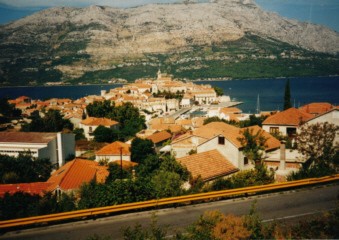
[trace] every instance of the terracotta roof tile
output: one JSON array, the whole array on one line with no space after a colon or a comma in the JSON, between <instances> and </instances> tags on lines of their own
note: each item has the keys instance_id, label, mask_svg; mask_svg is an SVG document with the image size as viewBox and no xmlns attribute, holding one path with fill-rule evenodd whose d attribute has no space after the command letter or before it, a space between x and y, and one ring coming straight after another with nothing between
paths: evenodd
<instances>
[{"instance_id":1,"label":"terracotta roof tile","mask_svg":"<svg viewBox=\"0 0 339 240\"><path fill-rule=\"evenodd\" d=\"M301 123L306 121L313 117L313 115L305 112L301 110L294 108L290 108L286 110L275 114L267 118L263 123L265 125L282 125L299 126Z\"/></svg>"},{"instance_id":2,"label":"terracotta roof tile","mask_svg":"<svg viewBox=\"0 0 339 240\"><path fill-rule=\"evenodd\" d=\"M96 155L120 155L121 153L124 155L131 155L130 148L131 147L130 145L119 141L116 141L112 143L106 146L105 146L96 152ZM120 149L122 149L122 151L120 154Z\"/></svg>"},{"instance_id":3,"label":"terracotta roof tile","mask_svg":"<svg viewBox=\"0 0 339 240\"><path fill-rule=\"evenodd\" d=\"M32 183L26 183L6 184L0 184L0 197L3 197L7 191L10 195L11 195L18 192L22 192L27 193L33 195L43 195L43 193L47 191L47 188L53 183L45 182L34 182Z\"/></svg>"},{"instance_id":4,"label":"terracotta roof tile","mask_svg":"<svg viewBox=\"0 0 339 240\"><path fill-rule=\"evenodd\" d=\"M276 149L280 147L280 141L264 130L258 126L257 125L255 126L248 127L249 130L254 132L252 133L256 134L259 131L261 131L263 136L267 139L266 144L265 150L271 150ZM248 128L242 128L244 129L242 130L246 129L247 129Z\"/></svg>"},{"instance_id":5,"label":"terracotta roof tile","mask_svg":"<svg viewBox=\"0 0 339 240\"><path fill-rule=\"evenodd\" d=\"M194 178L201 176L202 180L207 181L218 177L225 176L238 171L238 169L228 160L221 154L216 150L213 150L205 152L191 155L182 158L178 158L177 161L183 165L187 167L188 171L191 173Z\"/></svg>"},{"instance_id":6,"label":"terracotta roof tile","mask_svg":"<svg viewBox=\"0 0 339 240\"><path fill-rule=\"evenodd\" d=\"M329 103L325 102L321 102L317 103L311 103L303 106L299 108L301 110L308 113L317 115L320 114L324 113L332 109L333 107L334 106Z\"/></svg>"},{"instance_id":7,"label":"terracotta roof tile","mask_svg":"<svg viewBox=\"0 0 339 240\"><path fill-rule=\"evenodd\" d=\"M103 169L99 166L97 162L88 160L78 159L73 160L67 163L56 171L52 175L47 182L52 183L48 188L49 191L53 191L59 186L61 190L70 190L79 189L83 183L87 183L91 181L96 179L96 175L98 171L103 171Z\"/></svg>"},{"instance_id":8,"label":"terracotta roof tile","mask_svg":"<svg viewBox=\"0 0 339 240\"><path fill-rule=\"evenodd\" d=\"M168 130L172 132L173 133L177 133L182 131L182 127L181 125L171 124L152 124L150 128L156 130L160 131L164 130Z\"/></svg>"},{"instance_id":9,"label":"terracotta roof tile","mask_svg":"<svg viewBox=\"0 0 339 240\"><path fill-rule=\"evenodd\" d=\"M101 118L89 117L80 122L82 123L81 124L92 126L100 126L98 125L107 126L111 126L119 124L118 122L107 118Z\"/></svg>"},{"instance_id":10,"label":"terracotta roof tile","mask_svg":"<svg viewBox=\"0 0 339 240\"><path fill-rule=\"evenodd\" d=\"M156 144L157 143L164 141L171 138L171 134L166 131L160 131L162 132L158 132L151 135L146 138L152 141L152 142Z\"/></svg>"}]
</instances>

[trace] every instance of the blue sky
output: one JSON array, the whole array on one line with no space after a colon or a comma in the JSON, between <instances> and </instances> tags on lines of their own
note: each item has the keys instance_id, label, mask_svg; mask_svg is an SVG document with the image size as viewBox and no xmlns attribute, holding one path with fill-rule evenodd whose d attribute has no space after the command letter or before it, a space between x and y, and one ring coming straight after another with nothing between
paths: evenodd
<instances>
[{"instance_id":1,"label":"blue sky","mask_svg":"<svg viewBox=\"0 0 339 240\"><path fill-rule=\"evenodd\" d=\"M290 18L325 25L339 32L339 0L255 0L263 9L276 12L281 15ZM34 13L35 12L48 7L62 6L83 7L91 5L98 5L118 7L131 7L151 3L165 3L182 2L182 0L0 0L0 24L5 24L9 22ZM208 2L208 0L198 0L201 2Z\"/></svg>"}]
</instances>

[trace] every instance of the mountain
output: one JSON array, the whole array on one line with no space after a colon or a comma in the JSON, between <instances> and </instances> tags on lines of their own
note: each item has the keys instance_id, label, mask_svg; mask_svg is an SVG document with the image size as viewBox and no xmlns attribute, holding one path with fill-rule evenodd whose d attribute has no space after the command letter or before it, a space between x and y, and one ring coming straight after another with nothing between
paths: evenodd
<instances>
[{"instance_id":1,"label":"mountain","mask_svg":"<svg viewBox=\"0 0 339 240\"><path fill-rule=\"evenodd\" d=\"M84 82L106 82L113 78L123 78L129 80L136 78L154 75L159 67L177 77L193 79L201 78L246 77L268 77L302 75L319 75L338 74L339 34L323 26L283 18L274 13L264 11L251 0L215 0L208 3L166 4L153 4L125 9L97 6L92 6L85 8L50 8L0 27L0 85L24 85L60 81L73 83Z\"/></svg>"}]
</instances>

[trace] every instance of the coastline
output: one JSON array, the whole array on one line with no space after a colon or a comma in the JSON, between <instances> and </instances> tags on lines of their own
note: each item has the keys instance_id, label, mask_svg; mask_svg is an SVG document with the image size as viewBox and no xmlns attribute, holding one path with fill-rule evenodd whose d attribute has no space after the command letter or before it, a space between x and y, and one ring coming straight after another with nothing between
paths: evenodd
<instances>
[{"instance_id":1,"label":"coastline","mask_svg":"<svg viewBox=\"0 0 339 240\"><path fill-rule=\"evenodd\" d=\"M339 75L324 75L322 76L303 76L283 77L273 77L253 78L216 78L196 79L191 80L189 79L178 79L178 80L186 82L223 82L227 81L252 80L277 80L284 79L305 78L334 78L339 77ZM121 85L133 83L134 82L128 82L126 83L105 83L97 84L99 83L87 84L73 84L53 85L37 85L31 86L33 85L5 86L0 86L0 90L2 88L20 88L41 87L57 87L78 86L107 86L111 85L113 86L117 85Z\"/></svg>"}]
</instances>

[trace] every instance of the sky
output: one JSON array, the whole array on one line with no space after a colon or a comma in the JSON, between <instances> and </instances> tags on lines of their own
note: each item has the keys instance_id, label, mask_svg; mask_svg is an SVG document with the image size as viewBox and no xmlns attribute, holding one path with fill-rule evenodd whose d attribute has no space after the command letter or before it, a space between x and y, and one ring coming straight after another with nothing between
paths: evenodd
<instances>
[{"instance_id":1,"label":"sky","mask_svg":"<svg viewBox=\"0 0 339 240\"><path fill-rule=\"evenodd\" d=\"M282 16L295 19L324 25L339 32L339 0L255 0L257 4L263 8L263 9L275 12ZM183 0L0 0L0 24L5 24L12 21L49 7L61 6L80 7L84 7L92 5L97 5L117 7L133 7L145 4L154 3L168 3L183 2ZM200 2L208 2L208 0L197 0Z\"/></svg>"}]
</instances>

